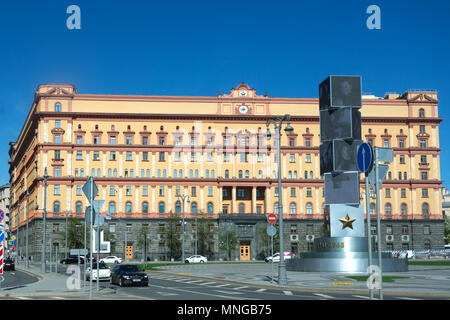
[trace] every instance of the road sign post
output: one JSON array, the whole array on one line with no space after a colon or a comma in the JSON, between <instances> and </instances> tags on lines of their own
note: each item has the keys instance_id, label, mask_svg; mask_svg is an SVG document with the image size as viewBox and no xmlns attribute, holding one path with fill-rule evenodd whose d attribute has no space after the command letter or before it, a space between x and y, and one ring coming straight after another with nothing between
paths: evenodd
<instances>
[{"instance_id":1,"label":"road sign post","mask_svg":"<svg viewBox=\"0 0 450 320\"><path fill-rule=\"evenodd\" d=\"M273 250L274 252L273 244L273 240L274 236L276 233L276 228L272 225L274 224L270 224L267 228L267 233L271 238L271 252L272 260L271 262L272 266L271 283L273 283L274 273L274 267ZM276 217L274 214L270 214L272 215Z\"/></svg>"}]
</instances>

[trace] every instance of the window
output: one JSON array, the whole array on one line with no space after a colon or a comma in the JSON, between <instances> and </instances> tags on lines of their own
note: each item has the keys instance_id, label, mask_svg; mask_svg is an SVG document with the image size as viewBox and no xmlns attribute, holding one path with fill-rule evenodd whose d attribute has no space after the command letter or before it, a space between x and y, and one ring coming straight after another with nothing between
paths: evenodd
<instances>
[{"instance_id":1,"label":"window","mask_svg":"<svg viewBox=\"0 0 450 320\"><path fill-rule=\"evenodd\" d=\"M248 153L244 152L241 152L240 155L240 162L247 162L248 160Z\"/></svg>"},{"instance_id":2,"label":"window","mask_svg":"<svg viewBox=\"0 0 450 320\"><path fill-rule=\"evenodd\" d=\"M109 194L110 196L114 196L115 194L115 190L114 186L110 186L109 191L110 191Z\"/></svg>"},{"instance_id":3,"label":"window","mask_svg":"<svg viewBox=\"0 0 450 320\"><path fill-rule=\"evenodd\" d=\"M369 209L370 215L375 215L375 205L374 203L370 203Z\"/></svg>"},{"instance_id":4,"label":"window","mask_svg":"<svg viewBox=\"0 0 450 320\"><path fill-rule=\"evenodd\" d=\"M312 197L312 188L311 187L307 187L306 190L306 196L308 197Z\"/></svg>"},{"instance_id":5,"label":"window","mask_svg":"<svg viewBox=\"0 0 450 320\"><path fill-rule=\"evenodd\" d=\"M245 204L243 203L239 203L238 210L240 214L244 214L245 212Z\"/></svg>"},{"instance_id":6,"label":"window","mask_svg":"<svg viewBox=\"0 0 450 320\"><path fill-rule=\"evenodd\" d=\"M60 185L54 185L54 195L60 195Z\"/></svg>"},{"instance_id":7,"label":"window","mask_svg":"<svg viewBox=\"0 0 450 320\"><path fill-rule=\"evenodd\" d=\"M290 163L294 163L295 161L295 154L291 153L290 156Z\"/></svg>"},{"instance_id":8,"label":"window","mask_svg":"<svg viewBox=\"0 0 450 320\"><path fill-rule=\"evenodd\" d=\"M132 152L128 151L126 153L126 161L131 161L132 159Z\"/></svg>"},{"instance_id":9,"label":"window","mask_svg":"<svg viewBox=\"0 0 450 320\"><path fill-rule=\"evenodd\" d=\"M419 132L421 133L425 133L425 125L420 125L419 128Z\"/></svg>"},{"instance_id":10,"label":"window","mask_svg":"<svg viewBox=\"0 0 450 320\"><path fill-rule=\"evenodd\" d=\"M290 205L290 214L296 214L296 205L293 201Z\"/></svg>"},{"instance_id":11,"label":"window","mask_svg":"<svg viewBox=\"0 0 450 320\"><path fill-rule=\"evenodd\" d=\"M55 134L54 137L54 143L56 144L60 144L61 142L61 135L59 134Z\"/></svg>"},{"instance_id":12,"label":"window","mask_svg":"<svg viewBox=\"0 0 450 320\"><path fill-rule=\"evenodd\" d=\"M79 144L82 144L83 142L83 137L79 135L78 135L76 140L77 142L75 143Z\"/></svg>"},{"instance_id":13,"label":"window","mask_svg":"<svg viewBox=\"0 0 450 320\"><path fill-rule=\"evenodd\" d=\"M165 161L165 152L159 152L159 161Z\"/></svg>"},{"instance_id":14,"label":"window","mask_svg":"<svg viewBox=\"0 0 450 320\"><path fill-rule=\"evenodd\" d=\"M306 214L311 215L313 214L313 206L311 202L308 202L306 205Z\"/></svg>"},{"instance_id":15,"label":"window","mask_svg":"<svg viewBox=\"0 0 450 320\"><path fill-rule=\"evenodd\" d=\"M146 201L145 200L142 204L142 212L144 213L148 213L148 202Z\"/></svg>"},{"instance_id":16,"label":"window","mask_svg":"<svg viewBox=\"0 0 450 320\"><path fill-rule=\"evenodd\" d=\"M196 158L197 153L195 152L191 152L191 162L196 162L197 160L197 156Z\"/></svg>"},{"instance_id":17,"label":"window","mask_svg":"<svg viewBox=\"0 0 450 320\"><path fill-rule=\"evenodd\" d=\"M311 154L305 154L305 162L307 163L311 163Z\"/></svg>"},{"instance_id":18,"label":"window","mask_svg":"<svg viewBox=\"0 0 450 320\"><path fill-rule=\"evenodd\" d=\"M82 214L82 203L81 201L77 201L76 204L76 213L80 214L81 212Z\"/></svg>"},{"instance_id":19,"label":"window","mask_svg":"<svg viewBox=\"0 0 450 320\"><path fill-rule=\"evenodd\" d=\"M126 204L126 213L131 213L132 211L132 205L131 201L127 201Z\"/></svg>"},{"instance_id":20,"label":"window","mask_svg":"<svg viewBox=\"0 0 450 320\"><path fill-rule=\"evenodd\" d=\"M82 195L82 187L81 185L77 185L76 188L76 193L77 197L78 195Z\"/></svg>"},{"instance_id":21,"label":"window","mask_svg":"<svg viewBox=\"0 0 450 320\"><path fill-rule=\"evenodd\" d=\"M164 186L160 186L159 189L159 196L164 196Z\"/></svg>"},{"instance_id":22,"label":"window","mask_svg":"<svg viewBox=\"0 0 450 320\"><path fill-rule=\"evenodd\" d=\"M59 213L60 211L60 203L59 201L55 201L53 204L53 212L55 213Z\"/></svg>"},{"instance_id":23,"label":"window","mask_svg":"<svg viewBox=\"0 0 450 320\"><path fill-rule=\"evenodd\" d=\"M403 177L404 180L407 180L407 172L404 172Z\"/></svg>"},{"instance_id":24,"label":"window","mask_svg":"<svg viewBox=\"0 0 450 320\"><path fill-rule=\"evenodd\" d=\"M405 143L404 139L400 139L399 142L399 148L405 148Z\"/></svg>"},{"instance_id":25,"label":"window","mask_svg":"<svg viewBox=\"0 0 450 320\"><path fill-rule=\"evenodd\" d=\"M422 188L422 198L428 198L428 188Z\"/></svg>"},{"instance_id":26,"label":"window","mask_svg":"<svg viewBox=\"0 0 450 320\"><path fill-rule=\"evenodd\" d=\"M239 188L238 190L237 188L237 197L240 198L244 198L245 196L245 189L243 189Z\"/></svg>"},{"instance_id":27,"label":"window","mask_svg":"<svg viewBox=\"0 0 450 320\"><path fill-rule=\"evenodd\" d=\"M389 140L388 139L384 139L383 142L384 149L385 148L389 148Z\"/></svg>"},{"instance_id":28,"label":"window","mask_svg":"<svg viewBox=\"0 0 450 320\"><path fill-rule=\"evenodd\" d=\"M278 202L275 202L274 205L274 213L277 214L279 213L279 207Z\"/></svg>"},{"instance_id":29,"label":"window","mask_svg":"<svg viewBox=\"0 0 450 320\"><path fill-rule=\"evenodd\" d=\"M425 117L425 112L423 108L422 108L420 109L419 110L419 117L421 118Z\"/></svg>"},{"instance_id":30,"label":"window","mask_svg":"<svg viewBox=\"0 0 450 320\"><path fill-rule=\"evenodd\" d=\"M226 179L230 178L229 177L229 171L227 168L225 171L225 175L224 173Z\"/></svg>"},{"instance_id":31,"label":"window","mask_svg":"<svg viewBox=\"0 0 450 320\"><path fill-rule=\"evenodd\" d=\"M401 198L406 198L406 189L405 188L401 188Z\"/></svg>"},{"instance_id":32,"label":"window","mask_svg":"<svg viewBox=\"0 0 450 320\"><path fill-rule=\"evenodd\" d=\"M296 195L296 188L295 187L291 187L290 190L290 195L291 197L295 197Z\"/></svg>"},{"instance_id":33,"label":"window","mask_svg":"<svg viewBox=\"0 0 450 320\"><path fill-rule=\"evenodd\" d=\"M111 233L115 233L116 229L116 225L114 224L109 224L109 232Z\"/></svg>"},{"instance_id":34,"label":"window","mask_svg":"<svg viewBox=\"0 0 450 320\"><path fill-rule=\"evenodd\" d=\"M60 177L61 175L61 168L57 167L55 168L54 169L54 176L56 177Z\"/></svg>"},{"instance_id":35,"label":"window","mask_svg":"<svg viewBox=\"0 0 450 320\"><path fill-rule=\"evenodd\" d=\"M93 143L95 144L99 144L100 142L100 136L97 135L93 137Z\"/></svg>"},{"instance_id":36,"label":"window","mask_svg":"<svg viewBox=\"0 0 450 320\"><path fill-rule=\"evenodd\" d=\"M196 202L192 202L191 205L191 213L196 214L197 214L197 204Z\"/></svg>"},{"instance_id":37,"label":"window","mask_svg":"<svg viewBox=\"0 0 450 320\"><path fill-rule=\"evenodd\" d=\"M426 164L427 162L427 156L425 155L421 155L420 162L422 164Z\"/></svg>"},{"instance_id":38,"label":"window","mask_svg":"<svg viewBox=\"0 0 450 320\"><path fill-rule=\"evenodd\" d=\"M399 158L400 164L405 164L405 155L400 155Z\"/></svg>"},{"instance_id":39,"label":"window","mask_svg":"<svg viewBox=\"0 0 450 320\"><path fill-rule=\"evenodd\" d=\"M99 157L99 151L94 151L93 154L93 159L94 161L98 161L100 160Z\"/></svg>"},{"instance_id":40,"label":"window","mask_svg":"<svg viewBox=\"0 0 450 320\"><path fill-rule=\"evenodd\" d=\"M243 178L243 172L244 171L240 170L238 172L238 178L241 179Z\"/></svg>"},{"instance_id":41,"label":"window","mask_svg":"<svg viewBox=\"0 0 450 320\"><path fill-rule=\"evenodd\" d=\"M127 196L131 196L132 195L131 190L131 186L126 186L126 194Z\"/></svg>"},{"instance_id":42,"label":"window","mask_svg":"<svg viewBox=\"0 0 450 320\"><path fill-rule=\"evenodd\" d=\"M55 103L55 112L61 112L61 104L62 103L59 102Z\"/></svg>"},{"instance_id":43,"label":"window","mask_svg":"<svg viewBox=\"0 0 450 320\"><path fill-rule=\"evenodd\" d=\"M390 198L391 197L390 188L386 188L385 191L385 197Z\"/></svg>"},{"instance_id":44,"label":"window","mask_svg":"<svg viewBox=\"0 0 450 320\"><path fill-rule=\"evenodd\" d=\"M80 176L83 177L84 177L84 168L80 168Z\"/></svg>"},{"instance_id":45,"label":"window","mask_svg":"<svg viewBox=\"0 0 450 320\"><path fill-rule=\"evenodd\" d=\"M142 144L144 145L148 145L148 138L149 137L145 136L143 137L142 138Z\"/></svg>"},{"instance_id":46,"label":"window","mask_svg":"<svg viewBox=\"0 0 450 320\"><path fill-rule=\"evenodd\" d=\"M178 199L175 204L175 213L181 213L181 203Z\"/></svg>"},{"instance_id":47,"label":"window","mask_svg":"<svg viewBox=\"0 0 450 320\"><path fill-rule=\"evenodd\" d=\"M391 215L392 211L392 208L390 203L386 203L385 206L385 215Z\"/></svg>"},{"instance_id":48,"label":"window","mask_svg":"<svg viewBox=\"0 0 450 320\"><path fill-rule=\"evenodd\" d=\"M305 138L305 146L307 147L311 147L311 139L309 138Z\"/></svg>"},{"instance_id":49,"label":"window","mask_svg":"<svg viewBox=\"0 0 450 320\"><path fill-rule=\"evenodd\" d=\"M76 158L76 160L83 160L82 157L82 151L77 151Z\"/></svg>"},{"instance_id":50,"label":"window","mask_svg":"<svg viewBox=\"0 0 450 320\"><path fill-rule=\"evenodd\" d=\"M249 179L249 170L245 170L245 178L248 179Z\"/></svg>"},{"instance_id":51,"label":"window","mask_svg":"<svg viewBox=\"0 0 450 320\"><path fill-rule=\"evenodd\" d=\"M213 204L212 202L208 202L207 205L207 210L208 214L213 214Z\"/></svg>"},{"instance_id":52,"label":"window","mask_svg":"<svg viewBox=\"0 0 450 320\"><path fill-rule=\"evenodd\" d=\"M116 143L116 136L110 136L110 143L111 145L115 145Z\"/></svg>"},{"instance_id":53,"label":"window","mask_svg":"<svg viewBox=\"0 0 450 320\"><path fill-rule=\"evenodd\" d=\"M423 203L422 206L422 215L429 215L429 205L427 203Z\"/></svg>"},{"instance_id":54,"label":"window","mask_svg":"<svg viewBox=\"0 0 450 320\"><path fill-rule=\"evenodd\" d=\"M161 136L160 136L158 140L158 144L161 145L165 145L165 137Z\"/></svg>"},{"instance_id":55,"label":"window","mask_svg":"<svg viewBox=\"0 0 450 320\"><path fill-rule=\"evenodd\" d=\"M143 186L143 196L148 196L148 186Z\"/></svg>"},{"instance_id":56,"label":"window","mask_svg":"<svg viewBox=\"0 0 450 320\"><path fill-rule=\"evenodd\" d=\"M115 161L116 159L116 152L115 151L111 151L110 154L110 159L111 161Z\"/></svg>"},{"instance_id":57,"label":"window","mask_svg":"<svg viewBox=\"0 0 450 320\"><path fill-rule=\"evenodd\" d=\"M429 235L431 234L431 230L430 225L424 225L424 235Z\"/></svg>"},{"instance_id":58,"label":"window","mask_svg":"<svg viewBox=\"0 0 450 320\"><path fill-rule=\"evenodd\" d=\"M407 215L407 205L404 203L402 203L401 206L401 215Z\"/></svg>"},{"instance_id":59,"label":"window","mask_svg":"<svg viewBox=\"0 0 450 320\"><path fill-rule=\"evenodd\" d=\"M196 187L191 187L191 195L192 197L196 197Z\"/></svg>"},{"instance_id":60,"label":"window","mask_svg":"<svg viewBox=\"0 0 450 320\"><path fill-rule=\"evenodd\" d=\"M213 187L208 187L208 196L211 196L212 198L213 194Z\"/></svg>"},{"instance_id":61,"label":"window","mask_svg":"<svg viewBox=\"0 0 450 320\"><path fill-rule=\"evenodd\" d=\"M420 139L419 142L419 147L422 148L427 148L427 144L425 139Z\"/></svg>"},{"instance_id":62,"label":"window","mask_svg":"<svg viewBox=\"0 0 450 320\"><path fill-rule=\"evenodd\" d=\"M393 233L393 229L392 225L387 225L386 228L386 234L388 235L392 235Z\"/></svg>"},{"instance_id":63,"label":"window","mask_svg":"<svg viewBox=\"0 0 450 320\"><path fill-rule=\"evenodd\" d=\"M127 145L131 145L132 143L132 136L126 136L126 143Z\"/></svg>"},{"instance_id":64,"label":"window","mask_svg":"<svg viewBox=\"0 0 450 320\"><path fill-rule=\"evenodd\" d=\"M421 180L427 180L428 178L428 172L424 171L422 171L421 174Z\"/></svg>"},{"instance_id":65,"label":"window","mask_svg":"<svg viewBox=\"0 0 450 320\"><path fill-rule=\"evenodd\" d=\"M402 225L402 233L403 235L407 235L409 234L409 230L408 225Z\"/></svg>"}]
</instances>

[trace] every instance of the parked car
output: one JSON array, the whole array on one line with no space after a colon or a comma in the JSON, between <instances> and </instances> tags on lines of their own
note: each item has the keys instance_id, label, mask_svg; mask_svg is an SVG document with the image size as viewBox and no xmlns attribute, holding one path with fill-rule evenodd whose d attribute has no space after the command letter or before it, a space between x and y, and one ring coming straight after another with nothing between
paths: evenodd
<instances>
[{"instance_id":1,"label":"parked car","mask_svg":"<svg viewBox=\"0 0 450 320\"><path fill-rule=\"evenodd\" d=\"M68 258L63 259L59 262L62 264L78 264L78 256L68 256ZM80 264L84 264L84 257L80 256Z\"/></svg>"},{"instance_id":2,"label":"parked car","mask_svg":"<svg viewBox=\"0 0 450 320\"><path fill-rule=\"evenodd\" d=\"M111 278L111 271L109 267L104 263L99 263L99 279L100 281L105 280L110 280ZM97 263L93 264L92 273L89 266L88 269L87 267L85 277L86 281L90 280L90 279L92 275L92 280L97 280Z\"/></svg>"},{"instance_id":3,"label":"parked car","mask_svg":"<svg viewBox=\"0 0 450 320\"><path fill-rule=\"evenodd\" d=\"M147 274L142 272L137 265L126 264L122 265L115 265L111 273L110 284L118 284L119 286L134 285L148 286L148 282L149 282Z\"/></svg>"},{"instance_id":4,"label":"parked car","mask_svg":"<svg viewBox=\"0 0 450 320\"><path fill-rule=\"evenodd\" d=\"M280 253L276 253L273 255L265 258L265 262L271 262L273 259L273 262L279 262L280 260ZM292 254L289 252L284 252L284 260L287 260L292 258Z\"/></svg>"},{"instance_id":5,"label":"parked car","mask_svg":"<svg viewBox=\"0 0 450 320\"><path fill-rule=\"evenodd\" d=\"M3 270L6 271L15 271L15 264L14 260L10 258L6 258L4 261L3 266Z\"/></svg>"},{"instance_id":6,"label":"parked car","mask_svg":"<svg viewBox=\"0 0 450 320\"><path fill-rule=\"evenodd\" d=\"M118 264L122 263L122 259L118 257L114 256L108 256L104 258L102 258L101 257L100 262L108 263L113 264L111 263Z\"/></svg>"},{"instance_id":7,"label":"parked car","mask_svg":"<svg viewBox=\"0 0 450 320\"><path fill-rule=\"evenodd\" d=\"M185 259L185 263L205 263L207 262L207 258L203 256L199 255L193 255Z\"/></svg>"}]
</instances>

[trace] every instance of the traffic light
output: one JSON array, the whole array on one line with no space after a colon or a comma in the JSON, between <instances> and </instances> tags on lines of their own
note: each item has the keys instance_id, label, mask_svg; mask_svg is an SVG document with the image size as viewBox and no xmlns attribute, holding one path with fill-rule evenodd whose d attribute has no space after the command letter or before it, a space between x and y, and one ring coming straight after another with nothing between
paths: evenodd
<instances>
[{"instance_id":1,"label":"traffic light","mask_svg":"<svg viewBox=\"0 0 450 320\"><path fill-rule=\"evenodd\" d=\"M319 86L319 106L321 110L345 107L362 108L361 89L361 78L358 76L328 76Z\"/></svg>"},{"instance_id":2,"label":"traffic light","mask_svg":"<svg viewBox=\"0 0 450 320\"><path fill-rule=\"evenodd\" d=\"M334 139L361 140L361 113L357 109L349 107L344 107L346 108L323 110L320 111L320 141L328 141Z\"/></svg>"}]
</instances>

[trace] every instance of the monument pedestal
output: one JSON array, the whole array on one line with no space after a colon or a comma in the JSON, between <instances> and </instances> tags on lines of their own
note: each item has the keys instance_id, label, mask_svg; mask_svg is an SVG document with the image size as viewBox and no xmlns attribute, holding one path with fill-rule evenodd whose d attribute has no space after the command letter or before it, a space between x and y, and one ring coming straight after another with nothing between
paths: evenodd
<instances>
[{"instance_id":1,"label":"monument pedestal","mask_svg":"<svg viewBox=\"0 0 450 320\"><path fill-rule=\"evenodd\" d=\"M368 263L368 241L367 237L331 237L329 238L319 238L314 240L314 244L313 251L301 253L300 257L287 260L287 271L293 271L316 272L335 272L358 273L367 273ZM392 258L390 254L386 253L382 253L382 272L403 272L408 271L408 266L407 259ZM372 252L372 265L378 265L378 251Z\"/></svg>"}]
</instances>

